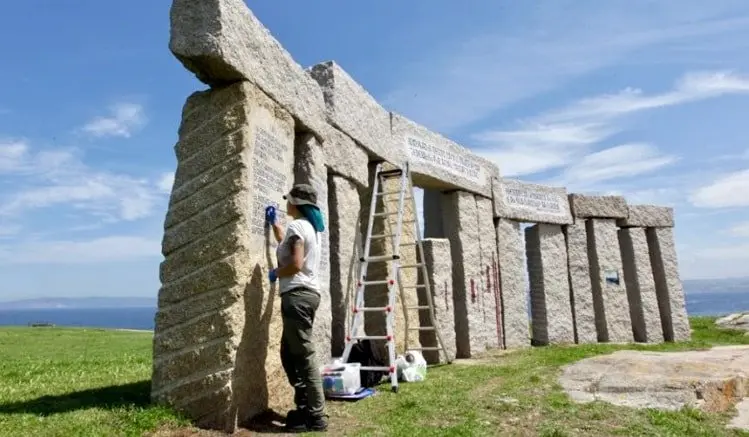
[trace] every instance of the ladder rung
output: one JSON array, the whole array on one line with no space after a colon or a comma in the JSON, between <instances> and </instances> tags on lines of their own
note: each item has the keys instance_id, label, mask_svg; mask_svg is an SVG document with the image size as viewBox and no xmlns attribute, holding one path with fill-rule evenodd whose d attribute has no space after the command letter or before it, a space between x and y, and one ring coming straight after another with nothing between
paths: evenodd
<instances>
[{"instance_id":1,"label":"ladder rung","mask_svg":"<svg viewBox=\"0 0 749 437\"><path fill-rule=\"evenodd\" d=\"M385 200L383 201L390 201L390 202L394 201L398 201L400 199L396 198L395 199L391 199ZM404 201L413 199L413 197L407 196L408 197L404 197Z\"/></svg>"},{"instance_id":2,"label":"ladder rung","mask_svg":"<svg viewBox=\"0 0 749 437\"><path fill-rule=\"evenodd\" d=\"M393 212L382 212L373 214L373 217L381 217L386 216L395 215L399 212L395 211Z\"/></svg>"},{"instance_id":3,"label":"ladder rung","mask_svg":"<svg viewBox=\"0 0 749 437\"><path fill-rule=\"evenodd\" d=\"M362 281L361 284L366 286L371 285L387 285L389 284L389 280L375 280L371 281Z\"/></svg>"},{"instance_id":4,"label":"ladder rung","mask_svg":"<svg viewBox=\"0 0 749 437\"><path fill-rule=\"evenodd\" d=\"M417 285L404 285L403 288L406 289L411 289L426 288L426 285L424 284L421 284Z\"/></svg>"},{"instance_id":5,"label":"ladder rung","mask_svg":"<svg viewBox=\"0 0 749 437\"><path fill-rule=\"evenodd\" d=\"M426 327L411 327L407 328L410 330L427 331L435 330L435 327L433 326L430 326Z\"/></svg>"},{"instance_id":6,"label":"ladder rung","mask_svg":"<svg viewBox=\"0 0 749 437\"><path fill-rule=\"evenodd\" d=\"M426 305L427 306L412 306L406 308L409 310L423 310L430 309L430 306Z\"/></svg>"},{"instance_id":7,"label":"ladder rung","mask_svg":"<svg viewBox=\"0 0 749 437\"><path fill-rule=\"evenodd\" d=\"M361 307L357 309L357 311L370 312L381 311L385 311L389 309L389 307Z\"/></svg>"},{"instance_id":8,"label":"ladder rung","mask_svg":"<svg viewBox=\"0 0 749 437\"><path fill-rule=\"evenodd\" d=\"M400 255L382 255L378 256L374 256L366 257L359 258L361 262L370 262L387 261L391 261L400 259Z\"/></svg>"},{"instance_id":9,"label":"ladder rung","mask_svg":"<svg viewBox=\"0 0 749 437\"><path fill-rule=\"evenodd\" d=\"M408 264L400 265L400 268L416 268L424 266L424 264L423 263L420 263L416 264Z\"/></svg>"},{"instance_id":10,"label":"ladder rung","mask_svg":"<svg viewBox=\"0 0 749 437\"><path fill-rule=\"evenodd\" d=\"M395 234L376 234L371 236L371 239L387 238L391 238L395 236Z\"/></svg>"},{"instance_id":11,"label":"ladder rung","mask_svg":"<svg viewBox=\"0 0 749 437\"><path fill-rule=\"evenodd\" d=\"M374 340L386 340L389 338L386 336L364 335L360 335L358 336L352 336L351 339L354 340L367 340L365 339Z\"/></svg>"},{"instance_id":12,"label":"ladder rung","mask_svg":"<svg viewBox=\"0 0 749 437\"><path fill-rule=\"evenodd\" d=\"M409 347L409 350L413 350L432 351L436 351L443 350L443 348L439 347Z\"/></svg>"},{"instance_id":13,"label":"ladder rung","mask_svg":"<svg viewBox=\"0 0 749 437\"><path fill-rule=\"evenodd\" d=\"M386 191L378 193L375 194L378 196L384 196L394 194L399 194L400 192L400 190L397 190L393 191Z\"/></svg>"},{"instance_id":14,"label":"ladder rung","mask_svg":"<svg viewBox=\"0 0 749 437\"><path fill-rule=\"evenodd\" d=\"M388 170L380 171L377 176L386 177L390 177L402 175L403 171L402 169L391 169L393 170Z\"/></svg>"},{"instance_id":15,"label":"ladder rung","mask_svg":"<svg viewBox=\"0 0 749 437\"><path fill-rule=\"evenodd\" d=\"M360 370L369 371L382 371L389 372L390 368L386 366L360 366L359 368Z\"/></svg>"}]
</instances>

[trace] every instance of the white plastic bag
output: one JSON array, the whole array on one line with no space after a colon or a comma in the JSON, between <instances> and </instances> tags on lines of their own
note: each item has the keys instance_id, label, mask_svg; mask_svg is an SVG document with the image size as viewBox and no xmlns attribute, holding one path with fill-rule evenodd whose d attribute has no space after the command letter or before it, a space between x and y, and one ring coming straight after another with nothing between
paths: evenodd
<instances>
[{"instance_id":1,"label":"white plastic bag","mask_svg":"<svg viewBox=\"0 0 749 437\"><path fill-rule=\"evenodd\" d=\"M412 382L423 381L426 377L427 364L421 353L417 351L407 351L404 355L398 356L396 360L396 364L399 380L407 382Z\"/></svg>"}]
</instances>

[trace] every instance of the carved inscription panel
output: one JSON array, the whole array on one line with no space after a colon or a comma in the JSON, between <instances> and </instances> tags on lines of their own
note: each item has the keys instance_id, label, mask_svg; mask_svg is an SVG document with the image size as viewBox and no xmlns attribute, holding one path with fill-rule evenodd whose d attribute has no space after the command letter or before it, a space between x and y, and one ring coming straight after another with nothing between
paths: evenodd
<instances>
[{"instance_id":1,"label":"carved inscription panel","mask_svg":"<svg viewBox=\"0 0 749 437\"><path fill-rule=\"evenodd\" d=\"M265 235L265 208L271 204L277 207L277 220L281 223L285 223L285 202L282 197L291 187L292 182L293 150L293 130L283 130L282 123L265 110L258 108L256 116L253 120L254 125L251 149L252 170L251 193L252 210L250 214L250 225L252 235L261 237Z\"/></svg>"},{"instance_id":2,"label":"carved inscription panel","mask_svg":"<svg viewBox=\"0 0 749 437\"><path fill-rule=\"evenodd\" d=\"M428 165L481 186L487 184L487 176L486 171L481 162L475 157L467 153L454 152L447 147L441 147L437 145L428 143L422 139L412 136L406 136L406 147L408 152L409 160L414 163Z\"/></svg>"}]
</instances>

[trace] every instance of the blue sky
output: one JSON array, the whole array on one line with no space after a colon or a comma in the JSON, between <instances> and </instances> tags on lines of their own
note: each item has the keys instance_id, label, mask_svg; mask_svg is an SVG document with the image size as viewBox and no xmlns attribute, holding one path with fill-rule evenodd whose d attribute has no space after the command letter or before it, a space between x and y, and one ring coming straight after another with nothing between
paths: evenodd
<instances>
[{"instance_id":1,"label":"blue sky","mask_svg":"<svg viewBox=\"0 0 749 437\"><path fill-rule=\"evenodd\" d=\"M376 2L323 1L313 2L248 2L253 11L303 67L334 59L387 107L453 139L498 163L503 176L567 186L570 191L624 194L633 202L665 204L676 207L676 234L683 278L749 276L749 107L749 4L739 0L706 2L701 0L506 2L427 0L407 2L383 0ZM0 294L0 300L49 296L127 295L156 296L161 233L175 161L173 150L182 105L189 94L204 87L168 51L169 2L134 0L127 2L29 0L7 4L0 18L0 84Z\"/></svg>"}]
</instances>

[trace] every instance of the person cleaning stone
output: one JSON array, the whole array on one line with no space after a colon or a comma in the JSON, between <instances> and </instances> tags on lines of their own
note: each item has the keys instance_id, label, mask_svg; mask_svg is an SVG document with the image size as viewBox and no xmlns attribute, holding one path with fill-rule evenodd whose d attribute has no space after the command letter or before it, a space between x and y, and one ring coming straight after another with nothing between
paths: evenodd
<instances>
[{"instance_id":1,"label":"person cleaning stone","mask_svg":"<svg viewBox=\"0 0 749 437\"><path fill-rule=\"evenodd\" d=\"M324 230L324 220L317 203L317 191L309 184L296 184L284 198L287 202L286 211L292 219L284 230L276 221L276 209L272 206L266 207L266 223L272 226L274 235L279 244L277 250L278 267L269 271L269 280L273 283L278 280L283 325L281 347L281 362L290 383L294 389L294 401L297 408L287 413L286 428L291 431L323 431L327 429L327 420L324 412L325 404L322 382L316 359L312 337L315 315L320 303L319 269L321 254L321 234Z\"/></svg>"}]
</instances>

